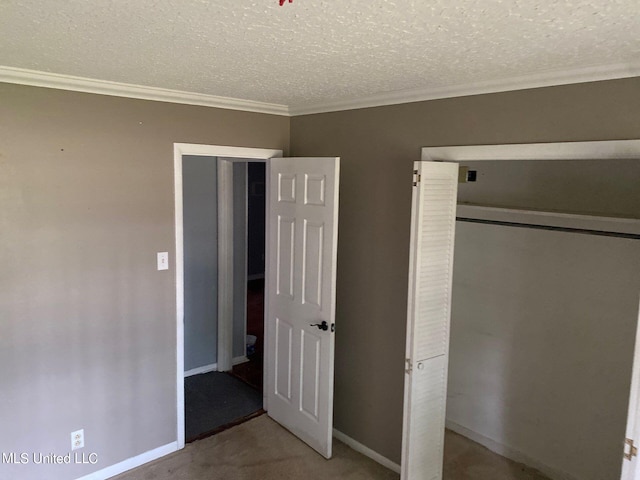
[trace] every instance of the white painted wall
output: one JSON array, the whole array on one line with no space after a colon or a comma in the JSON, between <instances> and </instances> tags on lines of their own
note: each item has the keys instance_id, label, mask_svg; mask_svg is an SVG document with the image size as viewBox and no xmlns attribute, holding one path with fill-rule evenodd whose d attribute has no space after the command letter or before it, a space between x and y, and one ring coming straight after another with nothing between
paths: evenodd
<instances>
[{"instance_id":1,"label":"white painted wall","mask_svg":"<svg viewBox=\"0 0 640 480\"><path fill-rule=\"evenodd\" d=\"M596 480L619 478L622 442L626 417L640 282L640 241L616 238L457 222L447 418L448 425L502 453L517 457L557 478Z\"/></svg>"}]
</instances>

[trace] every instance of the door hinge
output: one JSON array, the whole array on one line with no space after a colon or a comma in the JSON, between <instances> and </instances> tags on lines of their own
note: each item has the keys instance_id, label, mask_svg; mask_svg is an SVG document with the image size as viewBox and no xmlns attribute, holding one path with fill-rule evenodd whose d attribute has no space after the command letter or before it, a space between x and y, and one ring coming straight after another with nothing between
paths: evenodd
<instances>
[{"instance_id":1,"label":"door hinge","mask_svg":"<svg viewBox=\"0 0 640 480\"><path fill-rule=\"evenodd\" d=\"M420 172L419 174L418 170L414 170L413 172L414 176L413 186L417 186L419 184L421 177Z\"/></svg>"},{"instance_id":2,"label":"door hinge","mask_svg":"<svg viewBox=\"0 0 640 480\"><path fill-rule=\"evenodd\" d=\"M631 461L633 456L637 456L638 450L636 446L634 446L634 440L626 438L625 440L624 451L624 455L623 453L624 458ZM627 445L629 448L628 453L627 450Z\"/></svg>"},{"instance_id":3,"label":"door hinge","mask_svg":"<svg viewBox=\"0 0 640 480\"><path fill-rule=\"evenodd\" d=\"M407 358L405 360L406 365L405 368L405 373L411 373L412 369L412 363L411 359Z\"/></svg>"}]
</instances>

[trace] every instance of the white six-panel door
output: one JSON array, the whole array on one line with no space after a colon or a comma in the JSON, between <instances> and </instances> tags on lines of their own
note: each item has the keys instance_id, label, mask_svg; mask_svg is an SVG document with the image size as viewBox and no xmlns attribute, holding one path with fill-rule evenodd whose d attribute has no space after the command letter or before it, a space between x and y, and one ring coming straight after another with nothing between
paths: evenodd
<instances>
[{"instance_id":1,"label":"white six-panel door","mask_svg":"<svg viewBox=\"0 0 640 480\"><path fill-rule=\"evenodd\" d=\"M272 158L269 163L268 238L266 323L267 337L267 402L269 415L324 456L330 459L332 450L335 299L337 244L339 158Z\"/></svg>"},{"instance_id":2,"label":"white six-panel door","mask_svg":"<svg viewBox=\"0 0 640 480\"><path fill-rule=\"evenodd\" d=\"M450 320L456 206L457 200L458 165L454 163L424 162L415 162L412 210L406 356L401 480L438 480L442 478Z\"/></svg>"}]
</instances>

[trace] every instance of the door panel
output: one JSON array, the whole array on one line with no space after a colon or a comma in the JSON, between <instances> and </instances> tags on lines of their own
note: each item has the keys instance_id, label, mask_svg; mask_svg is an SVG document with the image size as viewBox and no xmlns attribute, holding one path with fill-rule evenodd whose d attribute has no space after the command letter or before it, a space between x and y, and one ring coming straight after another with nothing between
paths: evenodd
<instances>
[{"instance_id":1,"label":"door panel","mask_svg":"<svg viewBox=\"0 0 640 480\"><path fill-rule=\"evenodd\" d=\"M332 438L334 349L335 297L338 203L339 158L274 158L270 160L268 214L270 221L267 279L269 285L276 285L269 292L266 305L268 414L327 458L331 457Z\"/></svg>"},{"instance_id":2,"label":"door panel","mask_svg":"<svg viewBox=\"0 0 640 480\"><path fill-rule=\"evenodd\" d=\"M402 480L440 480L442 476L450 318L458 170L458 165L453 163L414 162L416 181L413 188L406 354L405 394L403 430Z\"/></svg>"},{"instance_id":3,"label":"door panel","mask_svg":"<svg viewBox=\"0 0 640 480\"><path fill-rule=\"evenodd\" d=\"M302 363L301 370L301 376L302 380L301 389L301 411L305 413L318 422L319 387L320 375L320 351L321 339L318 335L303 330L301 333L302 337L301 346L302 353L301 358Z\"/></svg>"},{"instance_id":4,"label":"door panel","mask_svg":"<svg viewBox=\"0 0 640 480\"><path fill-rule=\"evenodd\" d=\"M292 368L292 337L293 327L288 323L276 317L275 321L276 327L275 366L274 371L276 376L275 381L275 394L287 402L291 402Z\"/></svg>"},{"instance_id":5,"label":"door panel","mask_svg":"<svg viewBox=\"0 0 640 480\"><path fill-rule=\"evenodd\" d=\"M294 271L295 243L294 245L295 225L295 218L284 218L278 215L277 252L277 291L277 295L281 296L283 295L293 299Z\"/></svg>"},{"instance_id":6,"label":"door panel","mask_svg":"<svg viewBox=\"0 0 640 480\"><path fill-rule=\"evenodd\" d=\"M304 224L303 256L304 260L303 269L303 276L302 280L303 284L302 292L303 296L302 301L305 304L309 304L321 308L322 298L323 251L324 247L324 225L305 221Z\"/></svg>"}]
</instances>

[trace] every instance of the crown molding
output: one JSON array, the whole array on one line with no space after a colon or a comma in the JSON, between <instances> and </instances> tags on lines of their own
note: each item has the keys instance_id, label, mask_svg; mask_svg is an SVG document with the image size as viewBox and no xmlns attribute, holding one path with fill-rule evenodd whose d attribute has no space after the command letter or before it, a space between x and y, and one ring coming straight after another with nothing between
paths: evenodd
<instances>
[{"instance_id":1,"label":"crown molding","mask_svg":"<svg viewBox=\"0 0 640 480\"><path fill-rule=\"evenodd\" d=\"M148 100L220 108L286 116L289 116L289 111L286 105L275 104L175 90L115 82L44 72L12 67L0 66L0 82L98 94Z\"/></svg>"},{"instance_id":2,"label":"crown molding","mask_svg":"<svg viewBox=\"0 0 640 480\"><path fill-rule=\"evenodd\" d=\"M366 108L456 97L476 95L580 83L626 78L640 76L640 62L632 63L590 67L558 71L553 71L498 80L479 82L469 84L432 88L421 88L382 93L356 98L350 98L336 101L311 104L294 105L289 107L289 114L293 116Z\"/></svg>"},{"instance_id":3,"label":"crown molding","mask_svg":"<svg viewBox=\"0 0 640 480\"><path fill-rule=\"evenodd\" d=\"M469 84L432 88L421 88L382 93L362 97L310 104L301 104L291 106L197 93L92 79L4 66L0 66L0 82L139 99L228 109L285 116L296 116L340 111L458 97L511 91L625 78L640 76L640 62L548 72Z\"/></svg>"}]
</instances>

